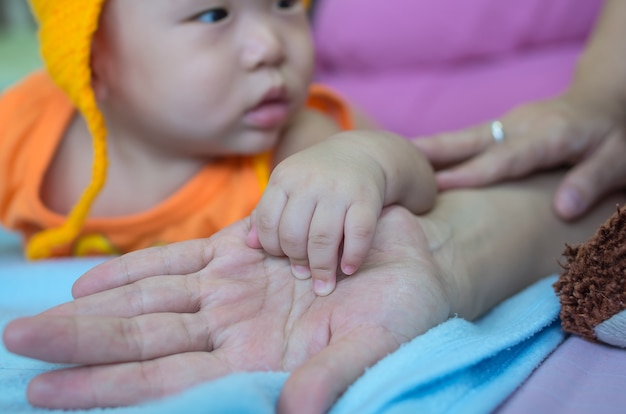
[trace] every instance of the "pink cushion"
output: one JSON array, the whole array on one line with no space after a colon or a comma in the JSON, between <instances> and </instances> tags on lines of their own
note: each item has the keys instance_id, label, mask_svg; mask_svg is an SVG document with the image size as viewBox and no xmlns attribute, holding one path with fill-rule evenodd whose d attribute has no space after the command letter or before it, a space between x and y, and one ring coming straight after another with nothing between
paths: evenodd
<instances>
[{"instance_id":1,"label":"pink cushion","mask_svg":"<svg viewBox=\"0 0 626 414\"><path fill-rule=\"evenodd\" d=\"M459 128L496 117L521 102L552 96L562 91L571 80L573 66L602 5L602 0L577 0L574 8L571 0L527 0L521 1L477 0L322 0L315 17L315 35L318 57L318 78L334 87L367 111L385 127L412 136Z\"/></svg>"}]
</instances>

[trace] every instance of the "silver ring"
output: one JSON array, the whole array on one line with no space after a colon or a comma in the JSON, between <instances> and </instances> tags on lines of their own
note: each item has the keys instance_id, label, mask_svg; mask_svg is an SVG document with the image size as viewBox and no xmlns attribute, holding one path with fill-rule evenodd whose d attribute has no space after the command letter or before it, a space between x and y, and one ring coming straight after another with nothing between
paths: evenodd
<instances>
[{"instance_id":1,"label":"silver ring","mask_svg":"<svg viewBox=\"0 0 626 414\"><path fill-rule=\"evenodd\" d=\"M490 125L491 135L495 143L498 144L504 141L505 137L502 121L501 123L498 119L490 123Z\"/></svg>"}]
</instances>

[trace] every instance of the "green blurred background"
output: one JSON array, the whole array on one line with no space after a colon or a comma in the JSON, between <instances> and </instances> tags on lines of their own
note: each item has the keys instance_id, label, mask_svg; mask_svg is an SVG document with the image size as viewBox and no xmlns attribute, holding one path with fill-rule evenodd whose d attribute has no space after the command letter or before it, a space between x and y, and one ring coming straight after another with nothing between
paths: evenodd
<instances>
[{"instance_id":1,"label":"green blurred background","mask_svg":"<svg viewBox=\"0 0 626 414\"><path fill-rule=\"evenodd\" d=\"M36 37L36 27L30 14L26 0L0 0L0 92L27 74L41 66Z\"/></svg>"}]
</instances>

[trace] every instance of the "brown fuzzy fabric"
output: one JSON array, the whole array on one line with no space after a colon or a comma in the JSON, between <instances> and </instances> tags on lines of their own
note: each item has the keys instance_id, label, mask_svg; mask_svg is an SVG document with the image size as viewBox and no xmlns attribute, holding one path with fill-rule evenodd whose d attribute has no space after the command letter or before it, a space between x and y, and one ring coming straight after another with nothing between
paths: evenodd
<instances>
[{"instance_id":1,"label":"brown fuzzy fabric","mask_svg":"<svg viewBox=\"0 0 626 414\"><path fill-rule=\"evenodd\" d=\"M568 263L562 265L564 270L553 287L560 299L561 307L560 315L563 329L587 339L597 341L594 330L596 326L626 308L626 211L618 206L616 212L601 226L593 237L586 242L574 247L567 245L563 254Z\"/></svg>"}]
</instances>

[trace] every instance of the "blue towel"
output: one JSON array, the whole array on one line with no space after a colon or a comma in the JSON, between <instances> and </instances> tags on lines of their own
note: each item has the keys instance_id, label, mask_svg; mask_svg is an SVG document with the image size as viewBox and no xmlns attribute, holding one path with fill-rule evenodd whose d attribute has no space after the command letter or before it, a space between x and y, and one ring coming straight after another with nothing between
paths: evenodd
<instances>
[{"instance_id":1,"label":"blue towel","mask_svg":"<svg viewBox=\"0 0 626 414\"><path fill-rule=\"evenodd\" d=\"M492 411L523 382L545 357L553 351L564 338L558 319L559 303L551 287L555 275L540 281L499 305L475 323L454 317L403 346L366 371L340 399L331 410L331 414L354 413L487 413ZM96 259L74 259L26 263L21 257L16 238L0 231L0 330L14 317L33 314L70 299L71 284L81 274L100 261ZM206 413L273 413L279 393L288 374L280 372L236 373L219 380L200 385L180 394L134 407L117 408L105 411L113 414ZM34 375L60 366L15 356L1 346L0 351L0 413L48 413L63 412L32 408L25 397L26 384ZM75 413L98 412L103 410L74 411Z\"/></svg>"}]
</instances>

